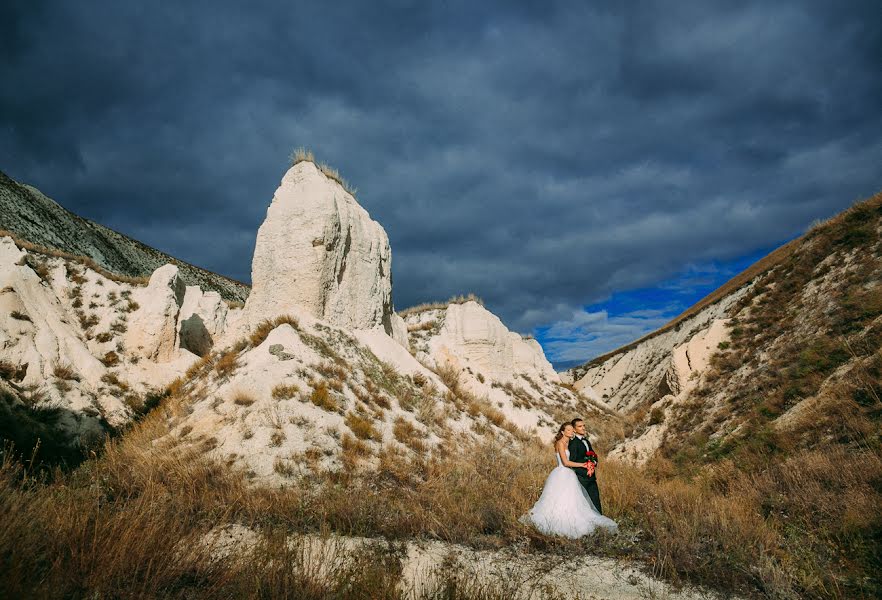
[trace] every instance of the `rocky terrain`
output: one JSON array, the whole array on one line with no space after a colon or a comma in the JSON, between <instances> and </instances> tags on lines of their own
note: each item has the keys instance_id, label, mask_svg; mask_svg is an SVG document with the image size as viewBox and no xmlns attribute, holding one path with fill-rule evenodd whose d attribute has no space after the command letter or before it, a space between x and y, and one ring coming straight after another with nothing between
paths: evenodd
<instances>
[{"instance_id":1,"label":"rocky terrain","mask_svg":"<svg viewBox=\"0 0 882 600\"><path fill-rule=\"evenodd\" d=\"M882 464L882 195L864 201L777 250L658 331L563 375L555 373L535 340L510 331L474 296L394 311L389 239L333 171L299 155L270 202L255 247L250 295L235 295L236 286L170 259L152 263L150 248L132 260L137 269L113 271L139 245L123 240L118 253L101 247L115 241L25 186L2 180L9 231L0 232L0 499L9 535L0 536L1 582L14 596L76 597L87 589L97 597L121 597L135 589L160 597L238 597L254 593L254 581L268 582L268 597L302 594L308 597L408 597L402 587L425 585L412 571L423 563L441 564L430 583L439 597L492 598L557 594L564 588L546 570L566 556L593 555L559 576L611 597L677 597L680 593L654 579L709 586L725 597L878 597ZM557 423L576 414L587 417L602 460L599 470L605 512L620 523L620 534L567 541L540 535L518 520L536 500L552 462L547 441ZM365 555L337 562L329 578L309 566L300 541L330 534L335 544L365 544ZM627 563L650 567L652 578L631 570ZM204 542L219 535L227 550Z\"/></svg>"},{"instance_id":2,"label":"rocky terrain","mask_svg":"<svg viewBox=\"0 0 882 600\"><path fill-rule=\"evenodd\" d=\"M575 388L626 415L629 421L612 454L641 462L653 456L657 448L682 449L700 436L704 445L724 449L767 425L776 431L805 434L806 419L813 419L824 404L841 405L841 399L830 391L869 381L878 348L880 276L882 269L880 233L882 229L881 198L877 196L816 227L749 272L696 310L644 339L570 371ZM872 386L857 395L877 393Z\"/></svg>"},{"instance_id":3,"label":"rocky terrain","mask_svg":"<svg viewBox=\"0 0 882 600\"><path fill-rule=\"evenodd\" d=\"M344 458L375 466L380 449L421 454L453 439L550 437L555 421L590 407L572 390L562 385L537 343L507 330L500 320L475 302L410 313L407 322L392 309L391 252L386 234L340 183L308 160L299 160L285 174L258 233L252 268L253 289L243 306L227 303L220 291L187 284L183 268L173 262L156 268L146 281L112 274L93 259L45 249L8 235L0 238L0 358L8 434L27 447L26 428L16 427L12 415L49 423L63 434L60 443L89 450L107 433L123 428L170 395L169 442L194 445L254 476L279 481L305 469L336 469ZM70 217L40 240L58 230L77 240L70 227L93 229L90 223ZM7 181L6 190L22 188ZM61 209L44 197L43 204Z\"/></svg>"},{"instance_id":4,"label":"rocky terrain","mask_svg":"<svg viewBox=\"0 0 882 600\"><path fill-rule=\"evenodd\" d=\"M176 264L183 281L188 285L195 285L218 292L226 300L243 303L249 292L247 285L182 261L104 226L70 212L33 187L17 182L0 171L0 230L28 244L88 259L94 267L119 276L139 279L149 277L152 272L166 264Z\"/></svg>"}]
</instances>

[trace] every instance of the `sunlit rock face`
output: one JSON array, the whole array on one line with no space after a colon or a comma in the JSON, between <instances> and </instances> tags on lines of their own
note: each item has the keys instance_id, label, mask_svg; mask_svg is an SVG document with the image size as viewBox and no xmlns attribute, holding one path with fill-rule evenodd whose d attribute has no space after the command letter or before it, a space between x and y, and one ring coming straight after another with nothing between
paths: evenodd
<instances>
[{"instance_id":1,"label":"sunlit rock face","mask_svg":"<svg viewBox=\"0 0 882 600\"><path fill-rule=\"evenodd\" d=\"M284 313L294 306L302 307L315 317L348 329L368 329L381 326L392 336L391 253L386 233L339 183L325 175L311 161L302 161L290 168L276 191L266 217L258 232L252 267L252 291L247 300L245 313L251 326Z\"/></svg>"}]
</instances>

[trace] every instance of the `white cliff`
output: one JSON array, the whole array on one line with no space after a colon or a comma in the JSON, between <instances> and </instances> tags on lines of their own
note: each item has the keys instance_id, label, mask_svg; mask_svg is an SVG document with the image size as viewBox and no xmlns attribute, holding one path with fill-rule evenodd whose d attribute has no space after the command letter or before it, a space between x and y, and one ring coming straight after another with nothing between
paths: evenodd
<instances>
[{"instance_id":1,"label":"white cliff","mask_svg":"<svg viewBox=\"0 0 882 600\"><path fill-rule=\"evenodd\" d=\"M252 267L252 290L246 302L245 312L250 326L285 313L293 306L301 306L314 316L329 323L350 329L369 329L382 325L388 334L392 335L391 254L387 234L339 183L329 178L312 161L301 161L289 169L275 193L265 219L258 232Z\"/></svg>"},{"instance_id":2,"label":"white cliff","mask_svg":"<svg viewBox=\"0 0 882 600\"><path fill-rule=\"evenodd\" d=\"M431 308L403 311L409 333L411 350L419 361L436 370L453 372L461 385L472 393L486 397L498 406L513 422L526 429L535 428L542 438L553 435L555 422L569 414L571 419L578 412L590 409L583 398L565 385L546 358L538 342L510 331L499 318L474 300L453 302L442 308Z\"/></svg>"},{"instance_id":3,"label":"white cliff","mask_svg":"<svg viewBox=\"0 0 882 600\"><path fill-rule=\"evenodd\" d=\"M614 354L599 363L593 363L570 370L567 374L575 380L574 387L584 394L625 415L639 412L646 413L649 424L640 430L636 436L625 440L611 452L611 456L642 462L649 458L661 443L670 420L666 418L672 409L683 403L708 373L711 357L728 339L728 309L750 289L748 285L711 304L673 328ZM654 410L655 418L649 418Z\"/></svg>"}]
</instances>

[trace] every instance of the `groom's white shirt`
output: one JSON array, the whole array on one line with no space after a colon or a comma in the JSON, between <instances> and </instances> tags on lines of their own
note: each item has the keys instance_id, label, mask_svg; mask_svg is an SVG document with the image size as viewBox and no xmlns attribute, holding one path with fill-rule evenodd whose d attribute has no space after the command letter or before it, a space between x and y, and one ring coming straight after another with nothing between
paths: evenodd
<instances>
[{"instance_id":1,"label":"groom's white shirt","mask_svg":"<svg viewBox=\"0 0 882 600\"><path fill-rule=\"evenodd\" d=\"M586 440L583 436L576 434L575 437L582 441L585 446L586 450L586 451L590 451L590 449Z\"/></svg>"}]
</instances>

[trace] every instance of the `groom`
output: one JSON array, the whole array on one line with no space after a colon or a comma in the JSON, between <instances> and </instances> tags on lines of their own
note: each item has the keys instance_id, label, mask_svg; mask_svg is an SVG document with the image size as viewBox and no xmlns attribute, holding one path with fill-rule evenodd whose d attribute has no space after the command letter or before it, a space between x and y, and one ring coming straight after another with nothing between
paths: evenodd
<instances>
[{"instance_id":1,"label":"groom","mask_svg":"<svg viewBox=\"0 0 882 600\"><path fill-rule=\"evenodd\" d=\"M587 459L587 451L593 451L590 441L586 438L586 430L584 422L581 418L576 418L570 421L575 431L575 436L568 442L569 460L578 463L585 463ZM572 467L576 474L580 483L584 488L598 512L602 514L599 490L597 485L594 466L590 461L586 467Z\"/></svg>"}]
</instances>

